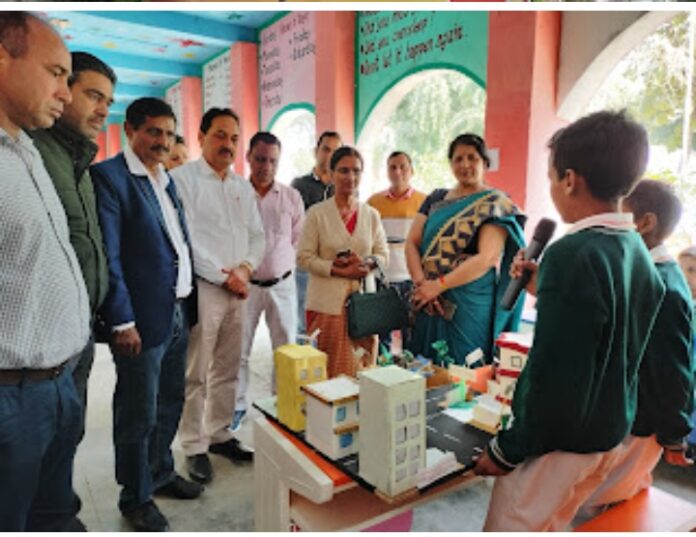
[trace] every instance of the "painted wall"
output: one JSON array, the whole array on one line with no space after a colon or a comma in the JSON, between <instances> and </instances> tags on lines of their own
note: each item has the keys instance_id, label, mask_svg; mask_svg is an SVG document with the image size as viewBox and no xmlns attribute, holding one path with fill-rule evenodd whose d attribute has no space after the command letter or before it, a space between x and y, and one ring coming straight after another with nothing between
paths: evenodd
<instances>
[{"instance_id":1,"label":"painted wall","mask_svg":"<svg viewBox=\"0 0 696 537\"><path fill-rule=\"evenodd\" d=\"M488 12L450 12L390 11L386 12L359 12L357 18L356 62L357 78L356 128L360 133L372 110L386 92L406 76L422 70L436 68L453 68L464 73L484 88L486 81L488 34Z\"/></svg>"},{"instance_id":2,"label":"painted wall","mask_svg":"<svg viewBox=\"0 0 696 537\"><path fill-rule=\"evenodd\" d=\"M315 93L316 53L315 12L292 12L259 32L259 90L260 123L267 131L280 114L291 108L302 107L314 111Z\"/></svg>"}]
</instances>

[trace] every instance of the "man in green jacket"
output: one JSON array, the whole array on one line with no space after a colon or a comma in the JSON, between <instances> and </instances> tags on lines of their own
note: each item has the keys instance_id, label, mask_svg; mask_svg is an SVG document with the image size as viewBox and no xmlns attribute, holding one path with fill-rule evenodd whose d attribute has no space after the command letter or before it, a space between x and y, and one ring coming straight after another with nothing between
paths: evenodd
<instances>
[{"instance_id":1,"label":"man in green jacket","mask_svg":"<svg viewBox=\"0 0 696 537\"><path fill-rule=\"evenodd\" d=\"M77 255L89 296L92 320L108 289L108 270L96 208L95 196L92 181L87 170L98 150L95 141L108 115L109 106L113 103L113 93L116 77L112 69L93 55L82 52L72 52L72 74L68 81L72 96L72 102L66 106L63 115L52 128L30 133L56 189L67 216L71 243ZM92 337L74 367L73 378L83 406L82 425L78 442L83 438L87 399L87 384L94 357L94 337Z\"/></svg>"}]
</instances>

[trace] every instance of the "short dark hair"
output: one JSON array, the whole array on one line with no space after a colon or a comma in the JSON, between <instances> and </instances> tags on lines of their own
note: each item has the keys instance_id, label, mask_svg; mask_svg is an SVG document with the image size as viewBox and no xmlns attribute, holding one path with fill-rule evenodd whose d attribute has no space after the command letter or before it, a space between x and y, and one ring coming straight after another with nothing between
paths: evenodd
<instances>
[{"instance_id":1,"label":"short dark hair","mask_svg":"<svg viewBox=\"0 0 696 537\"><path fill-rule=\"evenodd\" d=\"M361 166L364 166L364 162L362 156L359 151L355 148L350 146L342 146L335 151L332 155L329 166L331 171L335 171L337 165L340 160L345 157L349 156L353 156L359 159Z\"/></svg>"},{"instance_id":2,"label":"short dark hair","mask_svg":"<svg viewBox=\"0 0 696 537\"><path fill-rule=\"evenodd\" d=\"M237 125L240 125L240 120L238 115L234 111L229 108L222 108L214 107L207 110L203 115L201 119L200 130L204 134L206 134L210 128L214 119L220 116L227 116L232 118L236 121Z\"/></svg>"},{"instance_id":3,"label":"short dark hair","mask_svg":"<svg viewBox=\"0 0 696 537\"><path fill-rule=\"evenodd\" d=\"M264 143L268 145L277 145L280 151L282 147L281 143L277 136L276 136L270 132L264 131L259 131L253 135L249 142L248 152L250 153L256 144L260 143Z\"/></svg>"},{"instance_id":4,"label":"short dark hair","mask_svg":"<svg viewBox=\"0 0 696 537\"><path fill-rule=\"evenodd\" d=\"M629 193L646 169L649 149L647 133L643 126L633 120L623 111L600 111L581 118L568 126L557 131L548 142L548 146L552 153L552 164L559 176L563 176L567 170L572 170L584 178L592 196L603 201L616 201Z\"/></svg>"},{"instance_id":5,"label":"short dark hair","mask_svg":"<svg viewBox=\"0 0 696 537\"><path fill-rule=\"evenodd\" d=\"M80 73L86 71L94 71L104 76L110 81L112 85L116 85L117 81L116 75L112 68L95 56L89 53L80 51L71 52L72 62L72 73L68 80L68 85L71 86L77 81Z\"/></svg>"},{"instance_id":6,"label":"short dark hair","mask_svg":"<svg viewBox=\"0 0 696 537\"><path fill-rule=\"evenodd\" d=\"M656 180L645 179L639 181L631 193L624 198L635 217L639 218L648 213L654 213L657 218L657 235L660 242L670 236L676 227L682 215L682 204L673 187L666 183Z\"/></svg>"},{"instance_id":7,"label":"short dark hair","mask_svg":"<svg viewBox=\"0 0 696 537\"><path fill-rule=\"evenodd\" d=\"M173 118L176 124L176 117L170 105L162 99L151 97L144 97L136 100L129 104L126 110L126 121L136 130L147 121L148 116L153 118L165 116Z\"/></svg>"},{"instance_id":8,"label":"short dark hair","mask_svg":"<svg viewBox=\"0 0 696 537\"><path fill-rule=\"evenodd\" d=\"M477 152L485 164L486 168L489 168L491 162L484 139L476 134L470 133L465 133L457 136L450 144L448 151L448 160L451 161L458 146L463 145L474 147Z\"/></svg>"},{"instance_id":9,"label":"short dark hair","mask_svg":"<svg viewBox=\"0 0 696 537\"><path fill-rule=\"evenodd\" d=\"M24 56L28 49L29 43L27 38L29 31L29 20L32 18L44 22L33 14L25 11L2 11L0 14L0 46L6 49L11 58L18 58Z\"/></svg>"},{"instance_id":10,"label":"short dark hair","mask_svg":"<svg viewBox=\"0 0 696 537\"><path fill-rule=\"evenodd\" d=\"M178 144L186 145L185 140L182 135L176 134L175 137L175 145L180 145Z\"/></svg>"},{"instance_id":11,"label":"short dark hair","mask_svg":"<svg viewBox=\"0 0 696 537\"><path fill-rule=\"evenodd\" d=\"M322 132L317 141L316 148L320 147L324 139L328 137L331 138L338 138L339 140L343 140L342 139L339 133L335 131L326 131Z\"/></svg>"},{"instance_id":12,"label":"short dark hair","mask_svg":"<svg viewBox=\"0 0 696 537\"><path fill-rule=\"evenodd\" d=\"M393 158L400 156L404 156L407 160L412 169L413 169L413 165L412 160L409 154L403 151L397 150L395 151L394 151L389 155L387 159L387 163Z\"/></svg>"}]
</instances>

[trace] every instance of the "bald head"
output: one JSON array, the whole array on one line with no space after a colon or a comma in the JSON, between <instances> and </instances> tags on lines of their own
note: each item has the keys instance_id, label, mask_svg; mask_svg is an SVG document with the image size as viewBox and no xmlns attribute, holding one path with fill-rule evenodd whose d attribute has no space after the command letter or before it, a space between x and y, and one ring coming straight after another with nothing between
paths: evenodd
<instances>
[{"instance_id":1,"label":"bald head","mask_svg":"<svg viewBox=\"0 0 696 537\"><path fill-rule=\"evenodd\" d=\"M47 128L53 125L63 112L65 105L71 101L71 96L67 83L71 70L71 57L59 35L47 22L32 14L21 12L0 12L0 127L12 135L16 135L19 129L30 129Z\"/></svg>"}]
</instances>

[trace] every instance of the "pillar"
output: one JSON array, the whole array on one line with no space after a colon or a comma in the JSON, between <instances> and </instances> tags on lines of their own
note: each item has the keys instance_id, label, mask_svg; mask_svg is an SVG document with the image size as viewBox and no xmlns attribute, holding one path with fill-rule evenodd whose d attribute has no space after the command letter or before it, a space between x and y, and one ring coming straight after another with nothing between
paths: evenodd
<instances>
[{"instance_id":1,"label":"pillar","mask_svg":"<svg viewBox=\"0 0 696 537\"><path fill-rule=\"evenodd\" d=\"M106 158L110 158L118 154L121 150L121 130L122 126L118 123L112 123L107 126L106 135Z\"/></svg>"},{"instance_id":2,"label":"pillar","mask_svg":"<svg viewBox=\"0 0 696 537\"><path fill-rule=\"evenodd\" d=\"M332 130L340 133L345 144L355 144L355 53L354 49L355 39L355 13L346 11L323 11L315 13L316 57L315 95L316 103L316 124L317 138L323 131Z\"/></svg>"},{"instance_id":3,"label":"pillar","mask_svg":"<svg viewBox=\"0 0 696 537\"><path fill-rule=\"evenodd\" d=\"M231 75L231 96L232 108L238 115L240 119L240 139L235 160L235 169L238 174L246 176L248 168L245 156L250 139L259 130L259 98L258 45L251 43L236 42L231 48L231 59L230 63Z\"/></svg>"},{"instance_id":4,"label":"pillar","mask_svg":"<svg viewBox=\"0 0 696 537\"><path fill-rule=\"evenodd\" d=\"M560 45L561 12L491 12L489 20L489 47L485 136L488 146L499 150L499 169L488 173L487 179L490 184L509 193L513 199L530 216L525 232L529 239L538 220L545 215L558 219L550 198L547 174L548 152L546 146L548 140L555 131L567 123L556 115L557 76Z\"/></svg>"},{"instance_id":5,"label":"pillar","mask_svg":"<svg viewBox=\"0 0 696 537\"><path fill-rule=\"evenodd\" d=\"M106 151L106 131L101 131L94 142L98 145L98 150L93 162L97 163L105 160L107 152Z\"/></svg>"},{"instance_id":6,"label":"pillar","mask_svg":"<svg viewBox=\"0 0 696 537\"><path fill-rule=\"evenodd\" d=\"M200 77L186 76L180 80L181 90L181 112L182 116L180 120L182 123L180 131L186 142L189 153L190 160L195 160L199 158L201 154L201 149L198 140L198 136L202 114L202 82Z\"/></svg>"}]
</instances>

